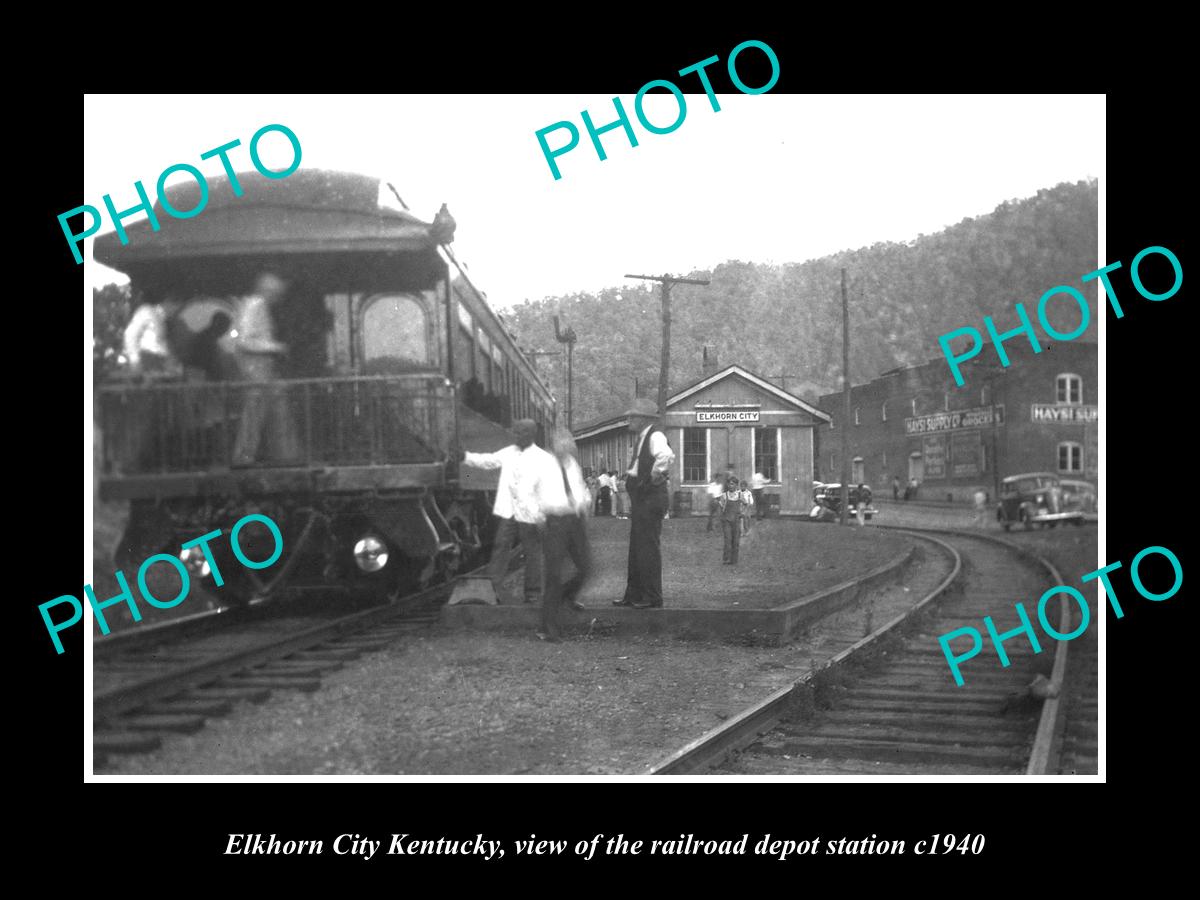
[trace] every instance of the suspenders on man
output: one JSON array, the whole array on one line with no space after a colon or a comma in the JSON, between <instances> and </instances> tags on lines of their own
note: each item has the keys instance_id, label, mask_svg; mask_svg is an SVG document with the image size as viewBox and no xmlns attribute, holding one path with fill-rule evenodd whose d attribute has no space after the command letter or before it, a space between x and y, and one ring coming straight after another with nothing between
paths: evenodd
<instances>
[{"instance_id":1,"label":"suspenders on man","mask_svg":"<svg viewBox=\"0 0 1200 900\"><path fill-rule=\"evenodd\" d=\"M647 398L636 398L629 411L629 430L637 435L627 480L627 487L631 503L631 526L626 588L623 598L613 604L646 608L663 606L662 587L661 536L662 522L669 506L667 476L674 456L661 429L655 423L658 417L656 404Z\"/></svg>"}]
</instances>

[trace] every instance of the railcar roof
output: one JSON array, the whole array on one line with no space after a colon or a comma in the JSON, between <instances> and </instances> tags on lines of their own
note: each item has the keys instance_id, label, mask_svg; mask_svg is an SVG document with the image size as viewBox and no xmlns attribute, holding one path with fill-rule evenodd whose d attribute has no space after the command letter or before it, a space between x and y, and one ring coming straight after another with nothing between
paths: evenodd
<instances>
[{"instance_id":1,"label":"railcar roof","mask_svg":"<svg viewBox=\"0 0 1200 900\"><path fill-rule=\"evenodd\" d=\"M283 179L268 179L257 172L237 173L243 196L235 196L229 178L224 176L208 179L209 197L206 206L192 218L176 219L168 214L157 199L153 207L161 228L156 233L146 218L125 227L130 243L122 246L115 231L96 238L93 252L98 261L122 271L143 263L195 257L350 251L409 251L432 250L431 226L409 213L379 205L380 178L358 174L302 168ZM176 210L190 211L200 202L200 186L190 180L166 189L168 203ZM129 205L126 197L117 207Z\"/></svg>"}]
</instances>

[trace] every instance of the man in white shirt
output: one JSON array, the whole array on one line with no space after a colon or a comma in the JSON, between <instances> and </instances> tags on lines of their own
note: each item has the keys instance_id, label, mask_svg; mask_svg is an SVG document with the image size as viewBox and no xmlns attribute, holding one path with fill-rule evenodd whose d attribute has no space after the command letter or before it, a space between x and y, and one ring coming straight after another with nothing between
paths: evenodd
<instances>
[{"instance_id":1,"label":"man in white shirt","mask_svg":"<svg viewBox=\"0 0 1200 900\"><path fill-rule=\"evenodd\" d=\"M124 355L132 369L137 372L165 372L172 367L173 355L168 339L168 320L177 315L182 306L181 302L173 297L160 302L145 302L137 308L126 327L123 336Z\"/></svg>"},{"instance_id":2,"label":"man in white shirt","mask_svg":"<svg viewBox=\"0 0 1200 900\"><path fill-rule=\"evenodd\" d=\"M628 431L637 435L627 473L627 487L632 506L630 539L626 589L623 598L613 604L641 608L662 607L661 538L662 521L669 507L667 477L675 457L661 428L657 426L658 414L657 405L648 398L636 398L628 412Z\"/></svg>"},{"instance_id":3,"label":"man in white shirt","mask_svg":"<svg viewBox=\"0 0 1200 900\"><path fill-rule=\"evenodd\" d=\"M559 429L554 438L554 453L540 469L537 486L538 503L545 517L543 532L544 572L544 588L540 637L545 640L555 642L561 639L557 612L562 603L578 610L585 609L576 597L592 573L592 559L586 524L589 504L583 474L575 457L576 445L569 432ZM575 575L564 584L562 580L563 565L569 555L575 567Z\"/></svg>"},{"instance_id":4,"label":"man in white shirt","mask_svg":"<svg viewBox=\"0 0 1200 900\"><path fill-rule=\"evenodd\" d=\"M497 598L501 596L501 586L507 571L511 548L515 537L519 537L525 555L524 596L526 604L536 602L542 594L542 549L539 528L546 520L537 493L539 477L547 465L554 464L554 457L533 443L537 424L525 418L513 423L512 430L517 442L493 453L463 452L462 464L484 469L501 469L493 511L499 520L487 573L495 586Z\"/></svg>"},{"instance_id":5,"label":"man in white shirt","mask_svg":"<svg viewBox=\"0 0 1200 900\"><path fill-rule=\"evenodd\" d=\"M595 512L596 516L610 516L612 512L612 496L615 489L615 479L609 472L602 470L598 478L598 494Z\"/></svg>"},{"instance_id":6,"label":"man in white shirt","mask_svg":"<svg viewBox=\"0 0 1200 900\"><path fill-rule=\"evenodd\" d=\"M751 483L751 490L755 513L755 518L762 520L765 516L766 505L764 501L764 492L766 487L769 482L761 472L756 472L752 474Z\"/></svg>"},{"instance_id":7,"label":"man in white shirt","mask_svg":"<svg viewBox=\"0 0 1200 900\"><path fill-rule=\"evenodd\" d=\"M276 339L270 308L283 302L289 285L280 275L268 271L258 275L252 292L241 299L235 347L243 380L261 384L246 388L241 420L233 451L234 465L252 465L257 461L264 436L272 446L274 462L295 463L301 455L298 437L283 385L278 383L280 376L279 364L287 353L287 346Z\"/></svg>"}]
</instances>

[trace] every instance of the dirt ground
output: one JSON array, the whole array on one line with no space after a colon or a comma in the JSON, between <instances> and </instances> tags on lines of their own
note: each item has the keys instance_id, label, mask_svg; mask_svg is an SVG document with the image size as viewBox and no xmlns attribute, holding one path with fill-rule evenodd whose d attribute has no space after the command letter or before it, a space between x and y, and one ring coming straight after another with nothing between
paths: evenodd
<instances>
[{"instance_id":1,"label":"dirt ground","mask_svg":"<svg viewBox=\"0 0 1200 900\"><path fill-rule=\"evenodd\" d=\"M743 537L737 566L722 565L723 536L719 527L707 533L705 518L666 519L662 535L664 605L679 608L768 608L795 600L849 579L883 563L899 554L909 544L903 537L873 528L844 528L831 524L818 524L799 519L766 519L754 523L749 537ZM629 519L597 518L589 521L589 535L597 573L580 598L587 606L606 606L623 596L626 581L630 524ZM505 586L509 603L519 596L519 576L512 576Z\"/></svg>"},{"instance_id":2,"label":"dirt ground","mask_svg":"<svg viewBox=\"0 0 1200 900\"><path fill-rule=\"evenodd\" d=\"M790 684L864 634L913 601L945 575L949 565L939 557L914 563L903 583L884 589L873 606L836 613L783 648L750 647L715 641L683 641L653 636L569 636L562 644L543 644L527 633L453 632L439 626L390 646L325 677L317 693L280 693L261 706L244 705L191 736L171 736L156 753L118 758L97 774L578 774L635 774L777 689Z\"/></svg>"}]
</instances>

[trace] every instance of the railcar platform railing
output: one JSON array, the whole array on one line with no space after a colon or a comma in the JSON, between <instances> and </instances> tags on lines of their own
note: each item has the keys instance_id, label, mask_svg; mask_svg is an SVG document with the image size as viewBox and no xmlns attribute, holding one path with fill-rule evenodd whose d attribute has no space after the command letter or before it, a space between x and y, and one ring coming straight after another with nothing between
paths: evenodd
<instances>
[{"instance_id":1,"label":"railcar platform railing","mask_svg":"<svg viewBox=\"0 0 1200 900\"><path fill-rule=\"evenodd\" d=\"M304 466L363 466L430 463L443 459L451 452L455 431L454 387L440 374L403 374L399 375L323 377L260 382L170 381L110 384L97 387L99 421L102 434L101 472L107 476L167 474L222 469Z\"/></svg>"}]
</instances>

